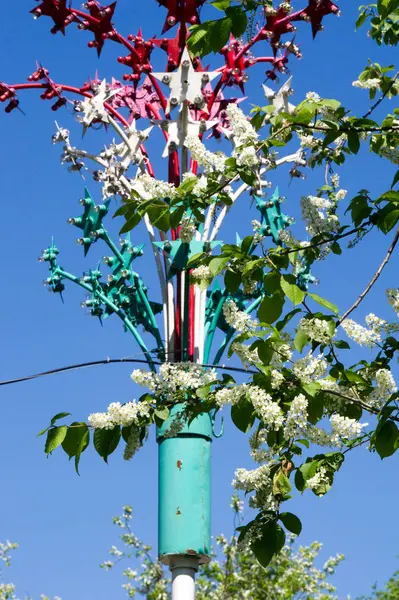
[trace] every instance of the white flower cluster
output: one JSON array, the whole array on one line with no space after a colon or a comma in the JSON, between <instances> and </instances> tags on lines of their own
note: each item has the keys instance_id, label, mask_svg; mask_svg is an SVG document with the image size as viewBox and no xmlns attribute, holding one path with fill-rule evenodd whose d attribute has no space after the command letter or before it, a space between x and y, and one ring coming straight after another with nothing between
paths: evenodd
<instances>
[{"instance_id":1,"label":"white flower cluster","mask_svg":"<svg viewBox=\"0 0 399 600\"><path fill-rule=\"evenodd\" d=\"M380 155L385 157L389 160L394 164L399 164L399 151L397 148L393 147L384 147L379 150Z\"/></svg>"},{"instance_id":2,"label":"white flower cluster","mask_svg":"<svg viewBox=\"0 0 399 600\"><path fill-rule=\"evenodd\" d=\"M247 492L256 491L255 497L251 497L249 501L250 508L262 508L266 510L276 510L278 505L278 504L273 495L273 482L270 476L270 469L271 465L265 464L253 470L248 470L241 468L236 470L232 484L235 489Z\"/></svg>"},{"instance_id":3,"label":"white flower cluster","mask_svg":"<svg viewBox=\"0 0 399 600\"><path fill-rule=\"evenodd\" d=\"M139 428L132 428L132 429L128 437L124 451L124 460L131 460L137 452L141 447L142 443L140 439L140 433L141 433Z\"/></svg>"},{"instance_id":4,"label":"white flower cluster","mask_svg":"<svg viewBox=\"0 0 399 600\"><path fill-rule=\"evenodd\" d=\"M336 192L335 197L336 201L339 201L344 200L347 194L347 190L343 189L341 189Z\"/></svg>"},{"instance_id":5,"label":"white flower cluster","mask_svg":"<svg viewBox=\"0 0 399 600\"><path fill-rule=\"evenodd\" d=\"M116 402L109 404L107 413L93 413L88 416L88 421L91 426L96 429L112 429L117 426L125 427L137 422L140 417L148 417L150 413L151 408L149 404L145 402L139 402L133 401L122 405L120 402Z\"/></svg>"},{"instance_id":6,"label":"white flower cluster","mask_svg":"<svg viewBox=\"0 0 399 600\"><path fill-rule=\"evenodd\" d=\"M393 394L397 392L397 388L395 380L390 370L388 369L379 369L375 374L376 387L373 391L368 398L368 403L373 406L381 408L390 397Z\"/></svg>"},{"instance_id":7,"label":"white flower cluster","mask_svg":"<svg viewBox=\"0 0 399 600\"><path fill-rule=\"evenodd\" d=\"M193 160L203 167L205 172L212 172L214 171L222 173L224 170L226 157L221 153L213 153L206 148L197 135L191 134L185 138L184 144L190 152Z\"/></svg>"},{"instance_id":8,"label":"white flower cluster","mask_svg":"<svg viewBox=\"0 0 399 600\"><path fill-rule=\"evenodd\" d=\"M254 146L247 146L237 151L236 149L235 154L238 166L256 167L259 163L259 159L256 153L256 150Z\"/></svg>"},{"instance_id":9,"label":"white flower cluster","mask_svg":"<svg viewBox=\"0 0 399 600\"><path fill-rule=\"evenodd\" d=\"M323 355L313 356L311 350L307 355L297 360L293 366L293 372L296 377L306 383L310 382L323 377L327 369L327 363Z\"/></svg>"},{"instance_id":10,"label":"white flower cluster","mask_svg":"<svg viewBox=\"0 0 399 600\"><path fill-rule=\"evenodd\" d=\"M274 389L279 389L285 380L285 378L281 372L276 369L272 369L270 374L271 376L271 387Z\"/></svg>"},{"instance_id":11,"label":"white flower cluster","mask_svg":"<svg viewBox=\"0 0 399 600\"><path fill-rule=\"evenodd\" d=\"M246 333L253 334L258 324L257 320L252 320L250 315L239 309L235 302L231 299L227 299L223 306L223 312L226 322L237 331Z\"/></svg>"},{"instance_id":12,"label":"white flower cluster","mask_svg":"<svg viewBox=\"0 0 399 600\"><path fill-rule=\"evenodd\" d=\"M297 433L306 429L308 416L307 410L308 406L308 399L302 394L298 394L292 401L289 409L286 415L286 419L284 429L284 438L289 439L295 437Z\"/></svg>"},{"instance_id":13,"label":"white flower cluster","mask_svg":"<svg viewBox=\"0 0 399 600\"><path fill-rule=\"evenodd\" d=\"M217 372L213 369L205 370L200 366L190 362L182 362L178 363L163 363L159 369L159 373L153 373L137 369L132 372L131 377L133 381L140 385L148 388L155 393L157 397L163 397L169 400L173 400L184 399L187 394L217 381Z\"/></svg>"},{"instance_id":14,"label":"white flower cluster","mask_svg":"<svg viewBox=\"0 0 399 600\"><path fill-rule=\"evenodd\" d=\"M299 322L298 327L307 335L312 339L320 343L328 345L331 341L332 336L330 330L328 321L317 318L308 319L302 318Z\"/></svg>"},{"instance_id":15,"label":"white flower cluster","mask_svg":"<svg viewBox=\"0 0 399 600\"><path fill-rule=\"evenodd\" d=\"M341 439L349 440L349 441L356 438L361 435L362 429L368 425L367 423L362 424L355 419L353 419L336 414L331 416L330 421L332 428L332 440L337 446L341 445Z\"/></svg>"},{"instance_id":16,"label":"white flower cluster","mask_svg":"<svg viewBox=\"0 0 399 600\"><path fill-rule=\"evenodd\" d=\"M194 269L189 273L193 283L198 285L202 289L206 289L210 284L213 278L213 276L210 270L209 266L204 265L200 265Z\"/></svg>"},{"instance_id":17,"label":"white flower cluster","mask_svg":"<svg viewBox=\"0 0 399 600\"><path fill-rule=\"evenodd\" d=\"M196 231L195 225L193 221L189 216L184 216L180 224L180 238L183 243L190 243L195 235Z\"/></svg>"},{"instance_id":18,"label":"white flower cluster","mask_svg":"<svg viewBox=\"0 0 399 600\"><path fill-rule=\"evenodd\" d=\"M321 101L321 97L315 92L310 91L305 96L308 101L317 102Z\"/></svg>"},{"instance_id":19,"label":"white flower cluster","mask_svg":"<svg viewBox=\"0 0 399 600\"><path fill-rule=\"evenodd\" d=\"M247 391L249 386L246 384L241 384L231 387L226 387L222 388L215 393L215 401L218 406L222 407L225 405L233 405L240 401L240 400Z\"/></svg>"},{"instance_id":20,"label":"white flower cluster","mask_svg":"<svg viewBox=\"0 0 399 600\"><path fill-rule=\"evenodd\" d=\"M142 200L156 199L173 198L176 192L176 189L173 185L162 180L158 180L146 173L140 173L137 178L130 182L132 190L136 191Z\"/></svg>"},{"instance_id":21,"label":"white flower cluster","mask_svg":"<svg viewBox=\"0 0 399 600\"><path fill-rule=\"evenodd\" d=\"M275 344L274 347L275 351L272 357L270 364L277 369L281 367L286 361L291 361L293 354L290 342L292 342L288 333L283 332L281 336L284 341L280 344Z\"/></svg>"},{"instance_id":22,"label":"white flower cluster","mask_svg":"<svg viewBox=\"0 0 399 600\"><path fill-rule=\"evenodd\" d=\"M308 195L310 196L302 196L300 204L301 204L302 216L306 224L306 229L310 236L314 236L318 234L332 232L336 231L339 224L338 217L330 211L335 207L330 200L315 196Z\"/></svg>"},{"instance_id":23,"label":"white flower cluster","mask_svg":"<svg viewBox=\"0 0 399 600\"><path fill-rule=\"evenodd\" d=\"M381 335L379 331L374 329L369 329L360 325L353 320L346 318L341 324L341 326L344 330L348 337L353 340L360 345L366 347L373 348L375 344L381 342Z\"/></svg>"},{"instance_id":24,"label":"white flower cluster","mask_svg":"<svg viewBox=\"0 0 399 600\"><path fill-rule=\"evenodd\" d=\"M336 173L334 173L331 177L331 184L334 188L338 188L340 183L340 178L338 174Z\"/></svg>"},{"instance_id":25,"label":"white flower cluster","mask_svg":"<svg viewBox=\"0 0 399 600\"><path fill-rule=\"evenodd\" d=\"M241 109L234 103L229 103L226 110L228 116L230 121L230 125L235 141L236 146L240 147L256 143L259 136Z\"/></svg>"},{"instance_id":26,"label":"white flower cluster","mask_svg":"<svg viewBox=\"0 0 399 600\"><path fill-rule=\"evenodd\" d=\"M319 140L312 135L304 135L298 134L298 137L300 141L300 146L303 148L308 148L312 149L320 143L320 140Z\"/></svg>"},{"instance_id":27,"label":"white flower cluster","mask_svg":"<svg viewBox=\"0 0 399 600\"><path fill-rule=\"evenodd\" d=\"M252 220L251 224L254 232L253 241L254 244L258 244L260 243L264 240L264 236L261 232L262 224L257 220Z\"/></svg>"},{"instance_id":28,"label":"white flower cluster","mask_svg":"<svg viewBox=\"0 0 399 600\"><path fill-rule=\"evenodd\" d=\"M269 394L267 393L260 387L252 385L248 387L247 396L252 403L261 420L262 420L266 428L277 430L283 425L284 417L281 409L277 402L274 402Z\"/></svg>"},{"instance_id":29,"label":"white flower cluster","mask_svg":"<svg viewBox=\"0 0 399 600\"><path fill-rule=\"evenodd\" d=\"M356 80L352 82L352 86L355 87L362 89L376 89L380 87L380 79L376 78L371 78L363 81L357 80Z\"/></svg>"},{"instance_id":30,"label":"white flower cluster","mask_svg":"<svg viewBox=\"0 0 399 600\"><path fill-rule=\"evenodd\" d=\"M329 484L329 481L327 476L327 472L325 468L321 466L316 472L314 476L306 480L306 487L312 490L313 490L317 489L320 485L325 484Z\"/></svg>"},{"instance_id":31,"label":"white flower cluster","mask_svg":"<svg viewBox=\"0 0 399 600\"><path fill-rule=\"evenodd\" d=\"M386 290L388 301L394 310L397 314L399 317L399 288L395 289L391 288Z\"/></svg>"},{"instance_id":32,"label":"white flower cluster","mask_svg":"<svg viewBox=\"0 0 399 600\"><path fill-rule=\"evenodd\" d=\"M257 349L251 350L248 345L235 341L231 344L231 350L239 357L244 367L254 364L259 362L259 358Z\"/></svg>"}]
</instances>

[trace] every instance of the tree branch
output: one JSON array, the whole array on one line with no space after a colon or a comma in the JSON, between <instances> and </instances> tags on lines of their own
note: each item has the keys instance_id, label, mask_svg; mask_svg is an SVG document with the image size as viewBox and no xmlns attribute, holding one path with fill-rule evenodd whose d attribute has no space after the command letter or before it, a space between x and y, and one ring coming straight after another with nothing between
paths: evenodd
<instances>
[{"instance_id":1,"label":"tree branch","mask_svg":"<svg viewBox=\"0 0 399 600\"><path fill-rule=\"evenodd\" d=\"M390 246L384 259L369 283L361 294L351 307L346 311L341 319L337 322L337 326L341 324L359 305L364 298L368 293L376 282L381 274L384 268L390 259L399 239L399 226L395 234L394 238Z\"/></svg>"}]
</instances>

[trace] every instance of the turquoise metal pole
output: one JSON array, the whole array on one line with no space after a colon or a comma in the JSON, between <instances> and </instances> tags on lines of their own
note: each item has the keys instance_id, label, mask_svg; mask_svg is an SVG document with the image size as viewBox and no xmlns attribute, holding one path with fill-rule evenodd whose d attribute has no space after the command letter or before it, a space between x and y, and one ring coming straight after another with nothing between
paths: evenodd
<instances>
[{"instance_id":1,"label":"turquoise metal pole","mask_svg":"<svg viewBox=\"0 0 399 600\"><path fill-rule=\"evenodd\" d=\"M181 413L184 409L184 403L173 406L169 417L157 431L157 441L159 445L159 519L158 526L159 554L160 560L170 566L176 561L176 557L196 557L199 563L209 562L211 551L211 459L212 427L210 415L205 413L195 418L190 425L185 424L181 430L174 437L170 437Z\"/></svg>"}]
</instances>

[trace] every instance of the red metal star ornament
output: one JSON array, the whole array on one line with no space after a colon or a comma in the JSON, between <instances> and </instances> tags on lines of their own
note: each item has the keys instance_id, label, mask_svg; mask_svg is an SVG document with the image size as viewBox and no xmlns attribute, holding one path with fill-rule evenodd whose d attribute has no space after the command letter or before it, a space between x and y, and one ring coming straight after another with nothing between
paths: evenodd
<instances>
[{"instance_id":1,"label":"red metal star ornament","mask_svg":"<svg viewBox=\"0 0 399 600\"><path fill-rule=\"evenodd\" d=\"M37 18L44 16L48 16L52 18L55 24L51 31L54 34L60 31L65 35L65 27L74 21L79 22L71 9L66 6L67 0L43 0L40 5L29 11Z\"/></svg>"}]
</instances>

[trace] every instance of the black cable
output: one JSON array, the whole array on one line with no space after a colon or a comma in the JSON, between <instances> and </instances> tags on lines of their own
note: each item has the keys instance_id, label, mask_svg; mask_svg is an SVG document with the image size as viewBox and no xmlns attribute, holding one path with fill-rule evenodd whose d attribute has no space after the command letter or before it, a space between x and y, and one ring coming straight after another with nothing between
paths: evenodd
<instances>
[{"instance_id":1,"label":"black cable","mask_svg":"<svg viewBox=\"0 0 399 600\"><path fill-rule=\"evenodd\" d=\"M8 385L23 382L50 375L90 367L109 364L124 363L135 363L148 364L146 359L141 359L125 358L113 359L108 358L104 360L94 361L66 366L39 373L34 374L20 378L13 379L4 381L0 381L0 386ZM228 367L224 365L216 365L192 363L205 368L214 368L223 370L248 374L256 374L257 371L248 370L236 367ZM154 362L155 365L160 365L165 364L160 362ZM176 365L180 363L172 363Z\"/></svg>"}]
</instances>

